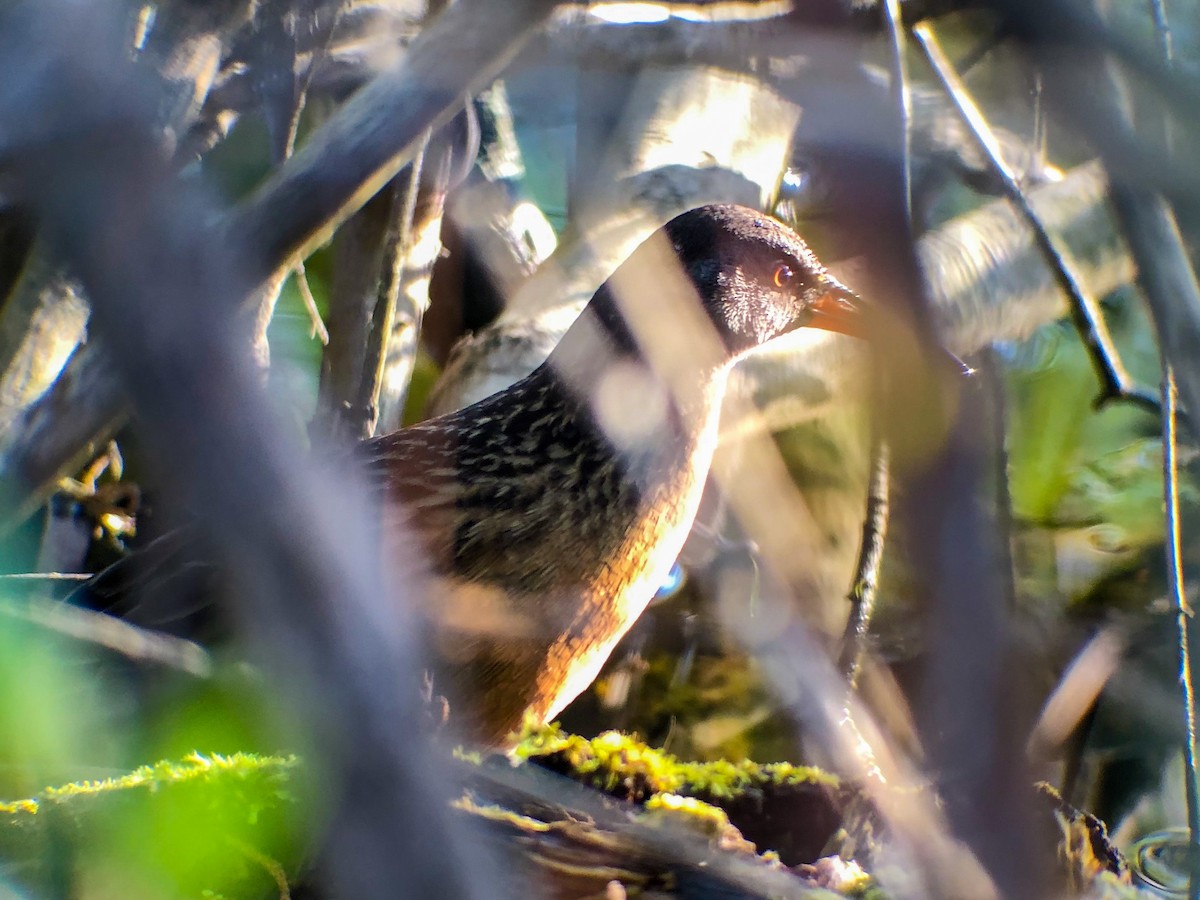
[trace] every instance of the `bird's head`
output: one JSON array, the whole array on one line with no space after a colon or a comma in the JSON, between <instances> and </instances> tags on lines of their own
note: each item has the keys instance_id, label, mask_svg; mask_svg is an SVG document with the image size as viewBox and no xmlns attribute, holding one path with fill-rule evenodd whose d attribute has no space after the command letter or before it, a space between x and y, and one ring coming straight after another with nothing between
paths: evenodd
<instances>
[{"instance_id":1,"label":"bird's head","mask_svg":"<svg viewBox=\"0 0 1200 900\"><path fill-rule=\"evenodd\" d=\"M862 337L867 336L858 298L828 273L802 239L776 219L742 206L708 205L679 215L639 246L598 290L551 358L555 367L584 386L599 377L607 359L633 357L670 381L699 377L706 382L746 353L785 333L807 326ZM597 341L603 342L611 356L596 356Z\"/></svg>"},{"instance_id":2,"label":"bird's head","mask_svg":"<svg viewBox=\"0 0 1200 900\"><path fill-rule=\"evenodd\" d=\"M681 214L666 225L664 231L685 273L695 288L707 316L730 355L736 357L776 337L806 326L863 337L865 333L858 297L829 274L803 240L776 219L742 206L709 205Z\"/></svg>"}]
</instances>

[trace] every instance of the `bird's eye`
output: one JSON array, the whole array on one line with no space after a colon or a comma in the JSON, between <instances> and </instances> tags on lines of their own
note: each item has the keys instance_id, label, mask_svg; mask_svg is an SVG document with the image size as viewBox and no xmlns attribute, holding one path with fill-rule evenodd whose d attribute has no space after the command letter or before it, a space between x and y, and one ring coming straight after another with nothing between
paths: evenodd
<instances>
[{"instance_id":1,"label":"bird's eye","mask_svg":"<svg viewBox=\"0 0 1200 900\"><path fill-rule=\"evenodd\" d=\"M788 265L780 263L774 268L773 278L774 284L778 287L782 288L790 284L794 276L792 269Z\"/></svg>"}]
</instances>

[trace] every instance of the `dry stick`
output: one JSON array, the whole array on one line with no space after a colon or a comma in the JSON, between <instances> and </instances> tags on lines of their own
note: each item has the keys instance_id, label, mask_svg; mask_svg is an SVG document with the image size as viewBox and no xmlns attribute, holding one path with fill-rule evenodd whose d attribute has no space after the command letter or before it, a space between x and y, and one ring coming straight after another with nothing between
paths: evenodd
<instances>
[{"instance_id":1,"label":"dry stick","mask_svg":"<svg viewBox=\"0 0 1200 900\"><path fill-rule=\"evenodd\" d=\"M913 27L913 34L924 51L932 69L960 113L980 148L987 158L1007 197L1021 213L1031 228L1036 244L1049 263L1059 286L1069 298L1072 319L1084 343L1101 386L1101 393L1096 402L1097 408L1113 400L1126 400L1151 412L1161 413L1160 403L1145 390L1135 385L1123 366L1097 303L1084 289L1067 259L1064 250L1060 250L1044 227L1018 182L1013 171L1004 160L993 133L946 57L931 29L923 23Z\"/></svg>"},{"instance_id":2,"label":"dry stick","mask_svg":"<svg viewBox=\"0 0 1200 900\"><path fill-rule=\"evenodd\" d=\"M1186 598L1181 556L1177 452L1177 393L1173 372L1169 365L1164 367L1162 391L1163 399L1164 489L1167 531L1166 550L1169 594L1176 613L1180 671L1185 717L1185 743L1183 749L1185 768L1185 784L1190 840L1189 881L1188 897L1192 900L1200 900L1200 797L1197 780L1197 711L1190 656L1190 649L1194 634L1192 628L1194 614Z\"/></svg>"}]
</instances>

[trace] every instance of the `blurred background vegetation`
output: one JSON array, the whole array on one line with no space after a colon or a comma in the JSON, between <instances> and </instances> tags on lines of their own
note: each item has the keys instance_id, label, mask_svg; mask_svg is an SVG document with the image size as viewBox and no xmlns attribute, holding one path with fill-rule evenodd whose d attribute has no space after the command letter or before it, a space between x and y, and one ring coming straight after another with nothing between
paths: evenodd
<instances>
[{"instance_id":1,"label":"blurred background vegetation","mask_svg":"<svg viewBox=\"0 0 1200 900\"><path fill-rule=\"evenodd\" d=\"M1097 148L1046 94L1052 80L1023 4L905 1L890 28L887 3L794 10L789 3L664 3L562 3L504 70L427 130L379 193L241 312L273 402L295 441L349 440L461 406L532 370L601 279L651 230L679 210L715 200L755 204L787 220L869 303L888 306L889 271L873 271L881 224L859 196L896 164L893 132L908 134L913 239L930 298L930 328L977 372L955 402L985 408L977 497L1004 564L977 572L980 591L999 590L1016 648L999 678L1021 683L1013 727L1031 744L1029 771L1105 821L1120 848L1185 821L1178 645L1165 554L1162 421L1149 402L1107 396L1053 271L1067 265L1098 304L1131 384L1157 397L1163 360L1120 228L1107 208ZM88 327L82 288L41 237L0 162L0 445L5 513L0 650L0 891L36 897L261 897L326 890L312 872L336 804L307 760L323 723L308 720L239 632L236 594L216 571L141 570L121 562L151 544L174 541L187 518L143 441L147 423L130 419ZM565 730L590 737L618 728L687 761L816 762L838 772L838 758L790 708L755 642L801 622L828 651L840 640L862 527L876 411L868 354L834 342L789 346L745 367L738 394L762 410L751 431L769 432L818 527L818 543L794 550L803 588L738 506L745 470L715 484L678 572L615 653L600 678L561 718ZM113 2L100 4L127 37L126 53L162 94L160 128L180 179L212 189L229 208L251 205L363 85L394 70L442 11L443 2ZM890 748L922 765L922 672L935 634L917 546L937 540L901 516L889 533L860 692ZM917 43L892 40L921 22L951 58L1062 257L1042 255ZM1193 0L1143 4L1069 3L1156 59L1170 37L1173 71L1194 92L1198 48ZM1139 103L1144 88L1117 79L1090 89L1113 95L1137 133L1152 134L1194 109ZM374 403L361 406L367 338L381 326L371 299L391 293L393 308ZM1050 722L1042 712L1073 661L1101 653L1070 713ZM939 423L929 422L926 448L899 462L894 488L902 505L938 455ZM1192 437L1180 448L1184 562L1195 563ZM486 31L492 3L456 22ZM903 118L893 96L900 69L911 112ZM1180 205L1180 225L1190 248L1194 209ZM1104 39L1081 32L1073 37L1102 54ZM783 613L769 607L771 592L788 595ZM1181 885L1179 871L1143 879ZM78 578L108 569L100 586Z\"/></svg>"}]
</instances>

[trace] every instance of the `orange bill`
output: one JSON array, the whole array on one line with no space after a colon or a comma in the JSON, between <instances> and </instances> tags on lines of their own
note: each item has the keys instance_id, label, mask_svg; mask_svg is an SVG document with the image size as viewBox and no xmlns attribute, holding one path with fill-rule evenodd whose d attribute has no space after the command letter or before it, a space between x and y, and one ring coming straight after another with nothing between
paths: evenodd
<instances>
[{"instance_id":1,"label":"orange bill","mask_svg":"<svg viewBox=\"0 0 1200 900\"><path fill-rule=\"evenodd\" d=\"M867 335L866 325L864 321L862 301L850 290L835 282L810 305L811 318L807 321L807 326L864 339Z\"/></svg>"}]
</instances>

